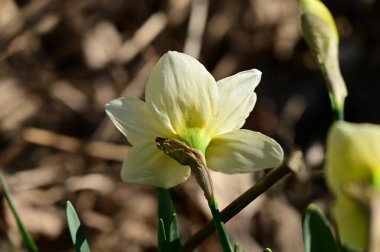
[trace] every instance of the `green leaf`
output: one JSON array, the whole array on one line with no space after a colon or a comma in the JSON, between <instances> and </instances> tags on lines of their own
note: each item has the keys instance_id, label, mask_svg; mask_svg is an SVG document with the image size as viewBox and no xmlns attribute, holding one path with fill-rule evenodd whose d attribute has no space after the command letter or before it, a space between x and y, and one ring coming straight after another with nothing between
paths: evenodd
<instances>
[{"instance_id":1,"label":"green leaf","mask_svg":"<svg viewBox=\"0 0 380 252\"><path fill-rule=\"evenodd\" d=\"M176 214L174 213L172 217L170 228L170 234L169 241L172 242L180 241L180 236L179 225Z\"/></svg>"},{"instance_id":2,"label":"green leaf","mask_svg":"<svg viewBox=\"0 0 380 252\"><path fill-rule=\"evenodd\" d=\"M159 219L162 219L164 226L165 234L170 234L170 227L173 214L175 214L174 206L173 206L169 190L167 189L162 188L158 188L157 191L158 209L158 213Z\"/></svg>"},{"instance_id":3,"label":"green leaf","mask_svg":"<svg viewBox=\"0 0 380 252\"><path fill-rule=\"evenodd\" d=\"M262 251L265 252L271 252L273 251L269 248L266 248Z\"/></svg>"},{"instance_id":4,"label":"green leaf","mask_svg":"<svg viewBox=\"0 0 380 252\"><path fill-rule=\"evenodd\" d=\"M328 222L325 217L319 209L315 204L311 204L308 208L303 220L303 232L305 247L305 252L337 252L337 245L334 238L329 226Z\"/></svg>"},{"instance_id":5,"label":"green leaf","mask_svg":"<svg viewBox=\"0 0 380 252\"><path fill-rule=\"evenodd\" d=\"M25 227L14 205L11 197L9 188L6 181L5 177L1 171L0 173L0 184L3 189L5 198L17 223L18 228L22 236L24 242L28 251L31 252L38 252L39 250L31 236Z\"/></svg>"},{"instance_id":6,"label":"green leaf","mask_svg":"<svg viewBox=\"0 0 380 252\"><path fill-rule=\"evenodd\" d=\"M170 235L169 239L171 251L182 251L183 249L180 237L180 233L179 222L178 222L176 214L174 213L172 217L172 219L170 227Z\"/></svg>"},{"instance_id":7,"label":"green leaf","mask_svg":"<svg viewBox=\"0 0 380 252\"><path fill-rule=\"evenodd\" d=\"M179 225L173 204L171 198L169 189L159 188L157 189L158 211L159 226L158 229L158 249L160 252L173 251L177 251L179 252L183 250L182 244L180 238Z\"/></svg>"},{"instance_id":8,"label":"green leaf","mask_svg":"<svg viewBox=\"0 0 380 252\"><path fill-rule=\"evenodd\" d=\"M77 252L90 252L90 249L87 240L86 240L83 232L83 228L78 217L74 207L73 206L70 201L67 201L66 208L66 212L68 225L72 240L75 248Z\"/></svg>"},{"instance_id":9,"label":"green leaf","mask_svg":"<svg viewBox=\"0 0 380 252\"><path fill-rule=\"evenodd\" d=\"M162 219L159 219L158 228L158 251L167 251L168 249L168 244L169 244L166 238L164 223Z\"/></svg>"}]
</instances>

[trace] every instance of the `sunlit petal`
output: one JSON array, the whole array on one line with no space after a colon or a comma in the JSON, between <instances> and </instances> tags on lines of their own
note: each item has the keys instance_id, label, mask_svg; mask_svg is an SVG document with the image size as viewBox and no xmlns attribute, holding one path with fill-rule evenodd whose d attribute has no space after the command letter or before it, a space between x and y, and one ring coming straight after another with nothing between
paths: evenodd
<instances>
[{"instance_id":1,"label":"sunlit petal","mask_svg":"<svg viewBox=\"0 0 380 252\"><path fill-rule=\"evenodd\" d=\"M165 124L170 123L173 128L179 135L184 128L204 128L209 122L217 103L218 97L218 92L215 81L211 74L205 69L203 65L193 58L187 55L176 52L168 52L157 63L148 81L145 94L146 100L152 111L154 111L159 120L163 120Z\"/></svg>"},{"instance_id":2,"label":"sunlit petal","mask_svg":"<svg viewBox=\"0 0 380 252\"><path fill-rule=\"evenodd\" d=\"M214 135L218 135L241 128L245 122L246 119L252 110L256 102L257 97L254 91L261 79L261 72L254 69L252 70L245 71L223 79L217 82L219 94L218 108L214 115L210 125L210 131Z\"/></svg>"},{"instance_id":3,"label":"sunlit petal","mask_svg":"<svg viewBox=\"0 0 380 252\"><path fill-rule=\"evenodd\" d=\"M111 119L115 125L123 134L127 136L128 140L133 144L141 142L149 141L154 142L154 140L157 136L166 137L172 137L173 135L168 129L160 125L163 125L153 117L147 107L146 103L136 98L129 97L126 97L114 100L106 104L106 112Z\"/></svg>"},{"instance_id":4,"label":"sunlit petal","mask_svg":"<svg viewBox=\"0 0 380 252\"><path fill-rule=\"evenodd\" d=\"M275 140L260 133L246 130L239 130L231 132L216 137L212 140L206 151L206 157L209 168L218 171L225 173L241 173L255 171L261 169L277 167L282 161L283 157L283 151L280 145Z\"/></svg>"},{"instance_id":5,"label":"sunlit petal","mask_svg":"<svg viewBox=\"0 0 380 252\"><path fill-rule=\"evenodd\" d=\"M121 176L124 181L141 184L151 185L159 187L168 188L173 187L185 181L190 175L190 167L180 165L177 161L171 158L157 148L156 143L146 143L144 144L140 144L131 148L128 153L127 157L124 161Z\"/></svg>"}]
</instances>

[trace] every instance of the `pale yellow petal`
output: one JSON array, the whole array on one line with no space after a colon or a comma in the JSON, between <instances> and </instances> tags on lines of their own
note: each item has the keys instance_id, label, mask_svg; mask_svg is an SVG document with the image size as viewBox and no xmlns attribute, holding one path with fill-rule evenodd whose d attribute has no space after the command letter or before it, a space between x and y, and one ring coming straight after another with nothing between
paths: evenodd
<instances>
[{"instance_id":1,"label":"pale yellow petal","mask_svg":"<svg viewBox=\"0 0 380 252\"><path fill-rule=\"evenodd\" d=\"M135 146L130 149L124 162L121 174L122 179L128 182L155 186L165 188L173 187L185 181L190 175L190 167L180 165L177 161L164 154L164 152L158 149L155 143L146 143L144 144L140 144Z\"/></svg>"},{"instance_id":2,"label":"pale yellow petal","mask_svg":"<svg viewBox=\"0 0 380 252\"><path fill-rule=\"evenodd\" d=\"M341 197L343 198L339 198L333 207L333 214L338 230L340 238L343 244L348 247L357 251L362 251L366 246L368 242L368 235L369 226L368 211L364 207L359 204L354 202L347 198Z\"/></svg>"},{"instance_id":3,"label":"pale yellow petal","mask_svg":"<svg viewBox=\"0 0 380 252\"><path fill-rule=\"evenodd\" d=\"M223 79L217 82L219 94L218 108L209 126L210 130L209 131L214 135L218 135L241 128L245 122L246 119L252 110L256 102L257 95L254 91L261 79L261 72L257 70L253 69L251 70L245 71Z\"/></svg>"},{"instance_id":4,"label":"pale yellow petal","mask_svg":"<svg viewBox=\"0 0 380 252\"><path fill-rule=\"evenodd\" d=\"M333 17L331 13L327 7L319 0L302 0L301 3L301 7L302 15L313 15L317 17L327 24L327 26L331 31L332 35L333 35L336 42L340 41L339 40L339 36L337 28Z\"/></svg>"},{"instance_id":5,"label":"pale yellow petal","mask_svg":"<svg viewBox=\"0 0 380 252\"><path fill-rule=\"evenodd\" d=\"M176 52L168 52L157 63L147 83L145 96L148 104L159 120L163 121L168 127L174 129L179 135L184 128L204 128L209 122L211 116L216 106L218 98L218 92L215 80L202 64L190 56Z\"/></svg>"},{"instance_id":6,"label":"pale yellow petal","mask_svg":"<svg viewBox=\"0 0 380 252\"><path fill-rule=\"evenodd\" d=\"M327 145L326 178L329 186L335 195L343 194L346 183L355 182L374 185L380 187L379 181L377 181L380 177L380 126L372 124L357 124L345 122L336 122L331 128L328 135Z\"/></svg>"},{"instance_id":7,"label":"pale yellow petal","mask_svg":"<svg viewBox=\"0 0 380 252\"><path fill-rule=\"evenodd\" d=\"M125 135L126 135L131 144L136 144L140 142L144 142L149 141L154 142L155 137L173 137L173 134L158 121L153 117L151 113L148 109L146 103L136 98L128 97L123 97L125 98L116 99L106 104L105 109L107 114L111 119L117 128Z\"/></svg>"},{"instance_id":8,"label":"pale yellow petal","mask_svg":"<svg viewBox=\"0 0 380 252\"><path fill-rule=\"evenodd\" d=\"M240 130L234 131L215 137L211 142L206 151L206 156L208 167L213 170L225 173L239 173L250 172L262 169L276 167L283 161L283 151L280 145L275 140L260 133L242 129Z\"/></svg>"}]
</instances>

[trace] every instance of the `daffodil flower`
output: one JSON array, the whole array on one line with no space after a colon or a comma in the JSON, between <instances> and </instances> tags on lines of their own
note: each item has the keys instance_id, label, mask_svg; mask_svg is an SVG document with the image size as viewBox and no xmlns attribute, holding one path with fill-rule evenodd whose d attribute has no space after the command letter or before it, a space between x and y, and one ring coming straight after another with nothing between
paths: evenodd
<instances>
[{"instance_id":1,"label":"daffodil flower","mask_svg":"<svg viewBox=\"0 0 380 252\"><path fill-rule=\"evenodd\" d=\"M190 175L190 168L182 165L158 149L155 142L156 137L173 138L182 141L192 148L202 151L210 169L228 174L250 172L279 165L283 158L283 151L280 145L274 140L260 133L247 130L241 128L256 102L256 95L254 91L261 78L261 72L257 70L244 71L216 82L212 76L201 63L189 56L178 52L167 52L158 62L154 68L147 83L145 93L145 102L137 98L127 97L114 100L106 104L106 112L116 126L127 138L133 147L129 151L123 165L121 176L123 180L130 182L168 188L175 186L187 180Z\"/></svg>"},{"instance_id":2,"label":"daffodil flower","mask_svg":"<svg viewBox=\"0 0 380 252\"><path fill-rule=\"evenodd\" d=\"M341 240L347 246L356 250L362 250L367 246L369 233L369 214L367 209L361 204L355 201L347 192L347 187L354 183L371 186L380 191L380 126L372 124L357 124L338 121L332 127L329 132L327 143L326 180L330 189L335 197L336 201L333 207L333 213L338 229Z\"/></svg>"}]
</instances>

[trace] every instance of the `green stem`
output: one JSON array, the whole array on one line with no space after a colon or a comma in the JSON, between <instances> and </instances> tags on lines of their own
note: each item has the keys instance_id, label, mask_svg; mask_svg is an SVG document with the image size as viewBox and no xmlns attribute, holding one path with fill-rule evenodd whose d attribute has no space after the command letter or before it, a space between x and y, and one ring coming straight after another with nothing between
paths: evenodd
<instances>
[{"instance_id":1,"label":"green stem","mask_svg":"<svg viewBox=\"0 0 380 252\"><path fill-rule=\"evenodd\" d=\"M344 113L342 109L338 109L337 107L332 107L332 109L334 121L344 121Z\"/></svg>"},{"instance_id":2,"label":"green stem","mask_svg":"<svg viewBox=\"0 0 380 252\"><path fill-rule=\"evenodd\" d=\"M157 192L158 212L158 217L163 220L164 224L165 233L168 234L170 233L170 226L173 215L174 213L175 215L175 210L171 199L170 192L168 189L162 188L157 188Z\"/></svg>"},{"instance_id":3,"label":"green stem","mask_svg":"<svg viewBox=\"0 0 380 252\"><path fill-rule=\"evenodd\" d=\"M13 203L7 183L4 176L2 172L0 172L0 185L2 186L4 193L5 198L8 203L9 206L13 215L16 220L18 228L21 234L26 246L28 251L31 252L38 252L39 250L33 239L25 227Z\"/></svg>"},{"instance_id":4,"label":"green stem","mask_svg":"<svg viewBox=\"0 0 380 252\"><path fill-rule=\"evenodd\" d=\"M169 189L161 188L157 188L158 213L158 232L157 236L158 242L158 251L163 252L170 251L174 251L178 252L182 251L182 247L179 230L179 224L176 215L175 208L174 208Z\"/></svg>"},{"instance_id":5,"label":"green stem","mask_svg":"<svg viewBox=\"0 0 380 252\"><path fill-rule=\"evenodd\" d=\"M334 120L336 121L340 120L344 121L344 107L345 99L347 95L346 85L341 73L338 57L338 50L335 46L330 50L331 54L330 57L326 59L319 62L319 66L326 83L328 89L333 115Z\"/></svg>"},{"instance_id":6,"label":"green stem","mask_svg":"<svg viewBox=\"0 0 380 252\"><path fill-rule=\"evenodd\" d=\"M236 199L223 210L220 214L221 221L225 223L228 221L238 213L259 196L267 190L274 184L283 177L291 172L291 170L287 164L287 162L284 162L283 165L276 169L272 170L263 177L252 187ZM203 241L215 231L215 225L210 221L199 231L188 240L184 245L184 251L191 251L199 244Z\"/></svg>"},{"instance_id":7,"label":"green stem","mask_svg":"<svg viewBox=\"0 0 380 252\"><path fill-rule=\"evenodd\" d=\"M216 202L214 197L212 196L209 202L209 206L212 214L215 227L217 233L222 247L224 252L233 252L233 249L230 241L225 229L224 223L221 217L218 207L217 202Z\"/></svg>"}]
</instances>

